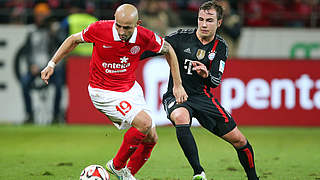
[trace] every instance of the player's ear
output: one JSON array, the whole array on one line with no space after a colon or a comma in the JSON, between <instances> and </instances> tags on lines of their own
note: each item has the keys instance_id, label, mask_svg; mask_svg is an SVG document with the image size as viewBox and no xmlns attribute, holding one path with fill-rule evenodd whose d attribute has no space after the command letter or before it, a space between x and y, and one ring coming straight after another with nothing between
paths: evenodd
<instances>
[{"instance_id":1,"label":"player's ear","mask_svg":"<svg viewBox=\"0 0 320 180\"><path fill-rule=\"evenodd\" d=\"M220 27L222 23L222 19L221 19L217 21L218 25L217 23L217 27Z\"/></svg>"},{"instance_id":2,"label":"player's ear","mask_svg":"<svg viewBox=\"0 0 320 180\"><path fill-rule=\"evenodd\" d=\"M137 22L137 25L140 25L142 22L143 21L139 19Z\"/></svg>"}]
</instances>

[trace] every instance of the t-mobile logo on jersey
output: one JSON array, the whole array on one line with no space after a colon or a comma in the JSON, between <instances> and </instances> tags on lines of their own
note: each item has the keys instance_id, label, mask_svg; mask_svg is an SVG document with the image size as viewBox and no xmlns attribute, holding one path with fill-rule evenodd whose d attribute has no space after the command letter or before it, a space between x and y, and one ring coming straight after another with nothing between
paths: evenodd
<instances>
[{"instance_id":1,"label":"t-mobile logo on jersey","mask_svg":"<svg viewBox=\"0 0 320 180\"><path fill-rule=\"evenodd\" d=\"M125 56L121 58L120 59L120 63L111 63L103 62L102 65L106 70L104 71L107 73L119 73L126 72L127 70L126 68L130 66L130 62L128 62L129 58Z\"/></svg>"},{"instance_id":2,"label":"t-mobile logo on jersey","mask_svg":"<svg viewBox=\"0 0 320 180\"><path fill-rule=\"evenodd\" d=\"M192 60L186 59L185 58L184 65L184 70L185 68L187 70L187 74L192 75L192 71L191 73L192 67L192 62L191 64Z\"/></svg>"}]
</instances>

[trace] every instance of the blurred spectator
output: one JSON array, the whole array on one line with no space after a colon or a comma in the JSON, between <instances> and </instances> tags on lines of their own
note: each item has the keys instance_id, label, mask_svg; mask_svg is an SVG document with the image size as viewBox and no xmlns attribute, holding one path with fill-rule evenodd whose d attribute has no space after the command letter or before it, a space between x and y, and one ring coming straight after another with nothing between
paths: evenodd
<instances>
[{"instance_id":1,"label":"blurred spectator","mask_svg":"<svg viewBox=\"0 0 320 180\"><path fill-rule=\"evenodd\" d=\"M289 1L286 6L288 11L289 15L286 25L292 27L305 27L310 20L312 12L312 8L314 4L316 7L316 2L315 4L313 3L317 1L309 0L292 0L294 1Z\"/></svg>"},{"instance_id":2,"label":"blurred spectator","mask_svg":"<svg viewBox=\"0 0 320 180\"><path fill-rule=\"evenodd\" d=\"M228 45L229 53L229 57L236 57L237 55L238 47L239 43L239 39L241 32L242 24L240 15L234 10L232 9L231 8L228 0L220 0L219 3L222 6L224 10L224 15L222 24L219 29L218 33L224 38Z\"/></svg>"},{"instance_id":3,"label":"blurred spectator","mask_svg":"<svg viewBox=\"0 0 320 180\"><path fill-rule=\"evenodd\" d=\"M47 21L51 11L47 3L40 3L35 6L33 13L34 13L34 25L28 34L27 39L23 47L27 62L28 66L28 72L24 75L22 75L21 80L23 90L23 94L25 105L25 109L27 116L25 123L34 123L34 114L32 100L31 95L31 91L34 87L34 83L36 79L40 76L40 70L46 67L48 59L50 58L54 50L53 43L54 45L54 40L51 36L49 25ZM56 67L56 72L51 83L55 85L55 94L53 116L53 121L60 116L60 105L62 94L62 89L64 82L64 67L60 65Z\"/></svg>"},{"instance_id":4,"label":"blurred spectator","mask_svg":"<svg viewBox=\"0 0 320 180\"><path fill-rule=\"evenodd\" d=\"M11 6L12 10L10 16L10 23L15 24L23 24L25 21L24 16L26 13L26 4L24 0L12 0L14 1L9 1L6 5L9 9Z\"/></svg>"},{"instance_id":5,"label":"blurred spectator","mask_svg":"<svg viewBox=\"0 0 320 180\"><path fill-rule=\"evenodd\" d=\"M260 27L277 26L281 27L285 26L302 27L319 27L320 23L319 0L228 0L232 9L237 11L244 15L244 25L251 27ZM31 16L32 8L36 2L47 2L53 13L61 20L66 16L68 10L72 5L74 0L34 0L30 1L20 0L2 0L0 3L0 23L7 23L9 22L19 24L31 23ZM196 26L195 22L197 17L197 12L200 4L207 0L165 0L157 0L162 4L167 4L168 8L165 9L169 15L169 26L172 26L170 21L175 18L170 16L178 13L183 24L189 26ZM102 19L109 19L113 17L114 9L120 5L120 4L127 3L138 5L139 4L146 4L146 0L80 0L85 6L83 9L90 14L96 13L94 14ZM158 9L163 9L161 4ZM172 8L174 13L170 13Z\"/></svg>"},{"instance_id":6,"label":"blurred spectator","mask_svg":"<svg viewBox=\"0 0 320 180\"><path fill-rule=\"evenodd\" d=\"M244 8L245 14L245 24L249 26L256 27L262 27L269 26L271 25L270 16L269 12L270 13L269 9L264 6L265 4L264 0L249 0L245 3Z\"/></svg>"},{"instance_id":7,"label":"blurred spectator","mask_svg":"<svg viewBox=\"0 0 320 180\"><path fill-rule=\"evenodd\" d=\"M159 3L159 8L166 12L169 17L169 27L176 27L181 25L182 23L179 15L171 8L169 3L168 0L160 0Z\"/></svg>"},{"instance_id":8,"label":"blurred spectator","mask_svg":"<svg viewBox=\"0 0 320 180\"><path fill-rule=\"evenodd\" d=\"M97 18L85 12L85 10L87 6L86 2L81 0L72 0L69 4L69 15L65 18L64 18L60 24L55 24L55 40L56 38L55 48L59 47L66 38L71 35L80 32L92 23L98 20ZM92 52L92 44L87 43L83 43L83 44L78 45L70 54L78 56L90 56ZM54 118L53 123L64 123L65 118ZM60 73L62 76L64 82L65 79L65 71L59 73L59 69L55 68L55 74ZM89 6L89 10L91 10L96 7L94 7L90 1ZM65 63L60 63L59 65L63 67L64 70L65 68ZM49 58L47 58L46 61L47 62Z\"/></svg>"},{"instance_id":9,"label":"blurred spectator","mask_svg":"<svg viewBox=\"0 0 320 180\"><path fill-rule=\"evenodd\" d=\"M180 21L178 16L172 11L170 9L167 1L165 0L141 0L140 3L140 18L142 21L142 25L147 28L150 29L156 33L163 37L165 36L169 27L180 25Z\"/></svg>"},{"instance_id":10,"label":"blurred spectator","mask_svg":"<svg viewBox=\"0 0 320 180\"><path fill-rule=\"evenodd\" d=\"M97 18L85 12L85 10L86 6L85 1L79 0L74 0L70 2L69 15L62 21L60 31L59 29L58 35L60 43L62 43L66 37L67 37L73 34L80 32L92 23L98 20ZM72 51L73 56L74 55L85 56L90 56L92 52L92 44L88 43L83 43L79 45Z\"/></svg>"}]
</instances>

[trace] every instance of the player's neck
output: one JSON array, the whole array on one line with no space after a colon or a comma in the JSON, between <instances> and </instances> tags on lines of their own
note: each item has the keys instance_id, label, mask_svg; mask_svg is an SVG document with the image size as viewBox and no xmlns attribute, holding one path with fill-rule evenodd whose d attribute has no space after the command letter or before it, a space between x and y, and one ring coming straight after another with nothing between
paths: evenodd
<instances>
[{"instance_id":1,"label":"player's neck","mask_svg":"<svg viewBox=\"0 0 320 180\"><path fill-rule=\"evenodd\" d=\"M205 45L209 43L213 40L214 40L215 34L211 35L213 36L204 37L199 35L197 31L196 35L200 42L204 45Z\"/></svg>"}]
</instances>

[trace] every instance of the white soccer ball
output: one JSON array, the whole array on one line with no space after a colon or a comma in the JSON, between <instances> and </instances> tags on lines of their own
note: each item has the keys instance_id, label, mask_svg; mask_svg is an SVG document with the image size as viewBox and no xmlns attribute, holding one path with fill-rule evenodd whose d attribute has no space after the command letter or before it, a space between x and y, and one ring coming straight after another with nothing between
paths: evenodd
<instances>
[{"instance_id":1,"label":"white soccer ball","mask_svg":"<svg viewBox=\"0 0 320 180\"><path fill-rule=\"evenodd\" d=\"M80 175L80 180L110 180L110 177L108 173L102 166L98 165L90 165L83 170Z\"/></svg>"}]
</instances>

